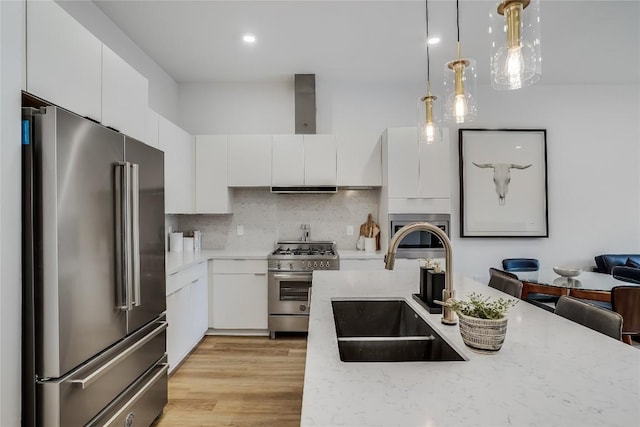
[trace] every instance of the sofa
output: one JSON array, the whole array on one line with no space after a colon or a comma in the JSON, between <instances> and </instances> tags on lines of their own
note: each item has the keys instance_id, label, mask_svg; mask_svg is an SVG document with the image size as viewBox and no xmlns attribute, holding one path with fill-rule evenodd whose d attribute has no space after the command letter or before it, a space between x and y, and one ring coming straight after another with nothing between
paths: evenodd
<instances>
[{"instance_id":1,"label":"sofa","mask_svg":"<svg viewBox=\"0 0 640 427\"><path fill-rule=\"evenodd\" d=\"M629 267L640 268L640 254L603 254L601 255L595 256L596 268L593 270L600 273L608 274L612 273L612 268L618 266L625 266Z\"/></svg>"}]
</instances>

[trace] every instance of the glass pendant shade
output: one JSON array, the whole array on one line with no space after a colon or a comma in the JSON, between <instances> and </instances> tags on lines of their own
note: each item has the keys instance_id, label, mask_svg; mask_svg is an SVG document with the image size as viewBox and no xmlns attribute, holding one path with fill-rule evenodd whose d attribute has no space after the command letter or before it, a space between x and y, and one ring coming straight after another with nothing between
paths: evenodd
<instances>
[{"instance_id":1,"label":"glass pendant shade","mask_svg":"<svg viewBox=\"0 0 640 427\"><path fill-rule=\"evenodd\" d=\"M491 48L491 68L492 88L500 90L514 90L531 85L538 81L541 75L540 30L540 0L504 0L497 3L490 13L491 25L489 29Z\"/></svg>"},{"instance_id":2,"label":"glass pendant shade","mask_svg":"<svg viewBox=\"0 0 640 427\"><path fill-rule=\"evenodd\" d=\"M441 141L441 127L440 112L436 101L437 97L429 94L417 101L418 125L418 141L421 143L428 143L426 144L436 143Z\"/></svg>"},{"instance_id":3,"label":"glass pendant shade","mask_svg":"<svg viewBox=\"0 0 640 427\"><path fill-rule=\"evenodd\" d=\"M445 63L444 72L444 102L443 100L444 119L449 122L460 123L465 123L475 120L477 113L477 75L475 61L474 59L461 58Z\"/></svg>"}]
</instances>

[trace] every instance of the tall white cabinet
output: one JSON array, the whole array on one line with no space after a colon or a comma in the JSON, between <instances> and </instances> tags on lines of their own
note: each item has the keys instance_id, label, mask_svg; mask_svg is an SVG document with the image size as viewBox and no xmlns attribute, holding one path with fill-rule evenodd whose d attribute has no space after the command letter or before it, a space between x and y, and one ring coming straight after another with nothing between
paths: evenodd
<instances>
[{"instance_id":1,"label":"tall white cabinet","mask_svg":"<svg viewBox=\"0 0 640 427\"><path fill-rule=\"evenodd\" d=\"M194 137L165 118L159 117L159 148L165 152L165 214L186 214L194 212L194 154Z\"/></svg>"},{"instance_id":2,"label":"tall white cabinet","mask_svg":"<svg viewBox=\"0 0 640 427\"><path fill-rule=\"evenodd\" d=\"M230 213L230 195L227 183L227 136L223 135L197 135L195 139L195 213Z\"/></svg>"}]
</instances>

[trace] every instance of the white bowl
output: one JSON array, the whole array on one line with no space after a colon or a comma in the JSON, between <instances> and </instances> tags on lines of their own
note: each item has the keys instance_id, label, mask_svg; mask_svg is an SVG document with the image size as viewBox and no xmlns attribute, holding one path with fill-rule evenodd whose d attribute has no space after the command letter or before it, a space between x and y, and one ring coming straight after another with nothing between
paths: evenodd
<instances>
[{"instance_id":1,"label":"white bowl","mask_svg":"<svg viewBox=\"0 0 640 427\"><path fill-rule=\"evenodd\" d=\"M574 277L580 275L580 274L582 270L578 268L562 267L553 267L554 272L561 276L566 277Z\"/></svg>"}]
</instances>

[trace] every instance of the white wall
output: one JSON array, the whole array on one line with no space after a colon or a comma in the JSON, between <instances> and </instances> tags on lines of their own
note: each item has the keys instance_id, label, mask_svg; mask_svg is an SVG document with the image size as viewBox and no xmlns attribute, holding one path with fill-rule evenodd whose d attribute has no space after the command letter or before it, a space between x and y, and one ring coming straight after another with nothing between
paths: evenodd
<instances>
[{"instance_id":1,"label":"white wall","mask_svg":"<svg viewBox=\"0 0 640 427\"><path fill-rule=\"evenodd\" d=\"M22 66L24 35L24 1L0 1L0 198L1 202L0 207L0 426L5 427L16 427L20 425L20 409L21 301L21 207L20 188L21 176L20 113L23 71Z\"/></svg>"},{"instance_id":2,"label":"white wall","mask_svg":"<svg viewBox=\"0 0 640 427\"><path fill-rule=\"evenodd\" d=\"M183 128L193 134L261 134L294 133L295 128L294 95L294 74L287 83L238 83L180 84L178 97L179 121ZM420 84L403 83L397 84L327 81L316 75L317 133L382 132L386 127L399 126L414 126L417 119L416 103L424 90Z\"/></svg>"},{"instance_id":3,"label":"white wall","mask_svg":"<svg viewBox=\"0 0 640 427\"><path fill-rule=\"evenodd\" d=\"M479 113L477 121L465 126L472 128L547 128L549 229L550 239L459 239L459 208L457 128L451 128L452 235L455 251L455 269L484 280L488 278L488 267L500 265L501 259L508 257L536 257L547 267L558 265L592 265L594 254L609 252L640 252L640 193L638 185L640 181L640 92L637 85L619 86L546 86L539 85L512 92L498 92L485 85L479 88ZM287 98L293 99L293 85L243 85L218 83L214 85L180 85L179 101L181 120L187 130L196 133L250 133L293 132L293 105L285 102ZM423 89L420 84L402 83L397 84L329 82L319 79L317 85L318 133L335 133L365 131L381 132L386 127L415 126L415 104Z\"/></svg>"},{"instance_id":4,"label":"white wall","mask_svg":"<svg viewBox=\"0 0 640 427\"><path fill-rule=\"evenodd\" d=\"M178 121L177 105L178 89L177 83L156 63L143 51L91 1L73 1L57 0L55 1L86 28L149 80L149 106L155 111L166 118L174 122Z\"/></svg>"}]
</instances>

